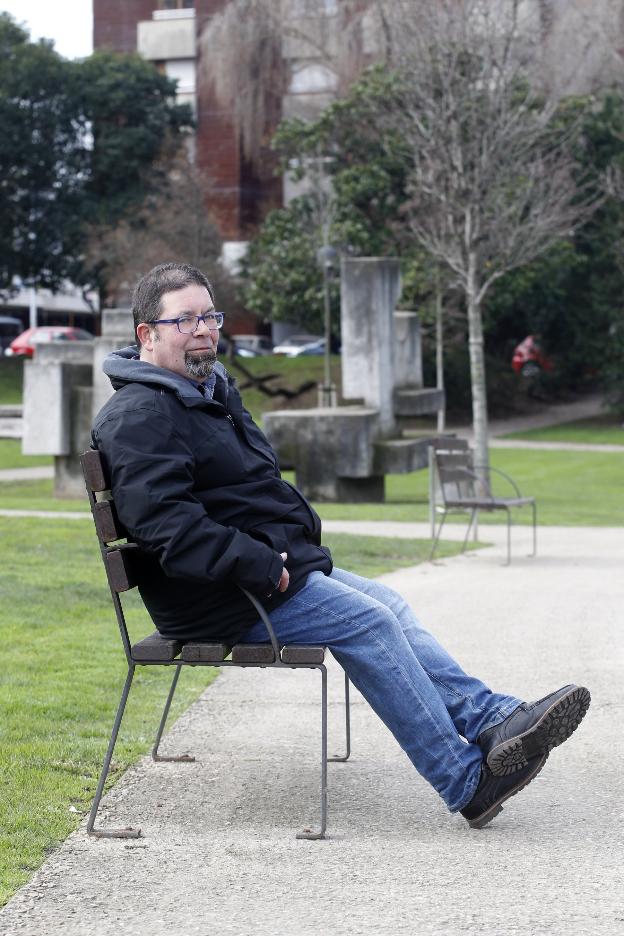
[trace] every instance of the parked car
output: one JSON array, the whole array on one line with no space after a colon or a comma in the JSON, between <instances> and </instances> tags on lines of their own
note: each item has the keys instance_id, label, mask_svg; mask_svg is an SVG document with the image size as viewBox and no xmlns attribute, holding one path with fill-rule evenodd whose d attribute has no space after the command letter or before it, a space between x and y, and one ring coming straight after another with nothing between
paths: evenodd
<instances>
[{"instance_id":1,"label":"parked car","mask_svg":"<svg viewBox=\"0 0 624 936\"><path fill-rule=\"evenodd\" d=\"M2 353L10 344L23 330L23 324L20 319L10 316L0 316L0 353Z\"/></svg>"},{"instance_id":2,"label":"parked car","mask_svg":"<svg viewBox=\"0 0 624 936\"><path fill-rule=\"evenodd\" d=\"M322 337L307 335L296 335L288 338L282 343L273 348L273 354L291 357L296 357L306 355L323 355L325 352L325 339Z\"/></svg>"},{"instance_id":3,"label":"parked car","mask_svg":"<svg viewBox=\"0 0 624 936\"><path fill-rule=\"evenodd\" d=\"M530 378L538 376L544 372L551 373L555 366L553 361L543 350L540 345L538 336L529 335L516 347L513 353L511 364L514 371L523 377Z\"/></svg>"},{"instance_id":4,"label":"parked car","mask_svg":"<svg viewBox=\"0 0 624 936\"><path fill-rule=\"evenodd\" d=\"M255 334L235 334L230 336L235 344L235 353L243 357L250 356L262 356L271 354L273 350L273 343L267 336Z\"/></svg>"},{"instance_id":5,"label":"parked car","mask_svg":"<svg viewBox=\"0 0 624 936\"><path fill-rule=\"evenodd\" d=\"M8 356L19 356L32 357L38 344L47 343L54 341L80 341L93 340L94 336L84 329L67 326L38 326L25 330L12 341L4 353Z\"/></svg>"}]
</instances>

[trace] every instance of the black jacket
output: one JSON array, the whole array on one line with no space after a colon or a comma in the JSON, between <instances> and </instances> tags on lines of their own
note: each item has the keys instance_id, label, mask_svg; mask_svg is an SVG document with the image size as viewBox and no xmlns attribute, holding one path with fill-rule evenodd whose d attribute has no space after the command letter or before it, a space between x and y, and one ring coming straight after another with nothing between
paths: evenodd
<instances>
[{"instance_id":1,"label":"black jacket","mask_svg":"<svg viewBox=\"0 0 624 936\"><path fill-rule=\"evenodd\" d=\"M139 360L135 347L112 353L103 365L116 391L96 417L91 442L101 453L110 475L113 495L120 519L142 549L137 566L139 590L158 630L165 636L235 642L258 615L236 585L242 585L258 597L269 612L302 588L310 571L332 572L330 551L320 546L320 519L299 491L281 478L273 449L242 405L238 391L222 365L217 363L213 400L205 399L190 380ZM288 552L289 589L283 594L275 590L283 567L281 552Z\"/></svg>"}]
</instances>

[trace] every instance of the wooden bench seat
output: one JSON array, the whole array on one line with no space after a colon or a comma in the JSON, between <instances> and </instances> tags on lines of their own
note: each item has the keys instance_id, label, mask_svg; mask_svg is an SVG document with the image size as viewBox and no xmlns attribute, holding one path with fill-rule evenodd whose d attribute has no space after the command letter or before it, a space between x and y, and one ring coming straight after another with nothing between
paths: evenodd
<instances>
[{"instance_id":1,"label":"wooden bench seat","mask_svg":"<svg viewBox=\"0 0 624 936\"><path fill-rule=\"evenodd\" d=\"M275 663L275 654L271 644L241 644L230 647L222 643L195 641L184 642L163 637L157 630L133 645L130 653L134 662L142 664L172 662L181 655L181 660L190 664L222 663L231 655L232 662L239 665L259 665ZM280 655L281 661L288 664L319 664L324 662L325 648L321 646L311 646L295 645L282 647Z\"/></svg>"}]
</instances>

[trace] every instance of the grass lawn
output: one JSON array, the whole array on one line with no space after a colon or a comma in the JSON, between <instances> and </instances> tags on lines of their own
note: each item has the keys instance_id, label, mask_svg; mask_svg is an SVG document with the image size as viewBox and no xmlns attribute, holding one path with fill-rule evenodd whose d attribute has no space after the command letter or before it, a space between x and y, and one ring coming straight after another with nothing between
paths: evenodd
<instances>
[{"instance_id":1,"label":"grass lawn","mask_svg":"<svg viewBox=\"0 0 624 936\"><path fill-rule=\"evenodd\" d=\"M0 567L2 571L2 601L0 605L0 630L8 658L0 674L0 906L33 874L48 852L75 828L92 800L126 669L110 599L91 522L10 518L0 518ZM150 749L172 672L163 668L138 668L113 763L113 781L141 754ZM427 542L342 536L326 537L337 563L369 576L419 562L427 554ZM215 675L212 669L185 670L176 695L172 719L181 713ZM125 601L134 640L154 629L132 593ZM442 555L458 552L457 544L444 544Z\"/></svg>"},{"instance_id":2,"label":"grass lawn","mask_svg":"<svg viewBox=\"0 0 624 936\"><path fill-rule=\"evenodd\" d=\"M490 452L492 466L501 469L513 477L524 494L537 497L538 522L544 525L573 526L624 526L624 453L563 451L542 451L522 449L495 449ZM428 520L428 472L423 471L410 475L394 475L386 477L386 502L382 504L331 504L315 505L324 519L422 521ZM491 515L480 513L480 523L505 523L503 512ZM531 512L526 509L514 511L514 523L531 523ZM495 493L510 491L501 481ZM466 523L465 519L458 517L455 522Z\"/></svg>"},{"instance_id":3,"label":"grass lawn","mask_svg":"<svg viewBox=\"0 0 624 936\"><path fill-rule=\"evenodd\" d=\"M23 358L6 358L0 356L0 404L18 404L22 402Z\"/></svg>"},{"instance_id":4,"label":"grass lawn","mask_svg":"<svg viewBox=\"0 0 624 936\"><path fill-rule=\"evenodd\" d=\"M614 414L606 414L573 422L543 428L508 434L502 438L534 441L557 442L568 442L584 444L615 444L624 446L624 422Z\"/></svg>"},{"instance_id":5,"label":"grass lawn","mask_svg":"<svg viewBox=\"0 0 624 936\"><path fill-rule=\"evenodd\" d=\"M495 449L490 452L492 465L510 474L519 485L522 492L536 497L538 504L538 522L544 525L575 526L624 526L624 452L543 451L522 449ZM323 519L415 521L428 521L428 471L422 471L409 475L391 475L386 478L386 502L365 504L314 504ZM0 484L0 508L87 511L87 500L55 500L52 496L52 480ZM480 523L505 523L505 517L500 513L493 515L480 514ZM530 510L515 510L514 523L530 523ZM508 488L501 482L497 492L502 494ZM466 523L462 517L452 518L448 521ZM284 473L289 480L294 480L293 473Z\"/></svg>"},{"instance_id":6,"label":"grass lawn","mask_svg":"<svg viewBox=\"0 0 624 936\"><path fill-rule=\"evenodd\" d=\"M6 469L47 465L53 465L53 457L44 455L28 456L21 455L21 440L0 438L0 469Z\"/></svg>"}]
</instances>

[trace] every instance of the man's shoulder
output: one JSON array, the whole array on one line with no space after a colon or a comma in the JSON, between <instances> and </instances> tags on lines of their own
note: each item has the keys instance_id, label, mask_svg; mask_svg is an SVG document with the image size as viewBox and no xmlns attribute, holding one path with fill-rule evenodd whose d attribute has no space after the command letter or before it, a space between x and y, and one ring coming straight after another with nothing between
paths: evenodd
<instances>
[{"instance_id":1,"label":"man's shoulder","mask_svg":"<svg viewBox=\"0 0 624 936\"><path fill-rule=\"evenodd\" d=\"M143 412L152 413L157 412L166 416L175 406L175 395L157 386L132 382L118 389L114 393L104 405L95 418L94 428L111 419L122 419L131 415Z\"/></svg>"}]
</instances>

